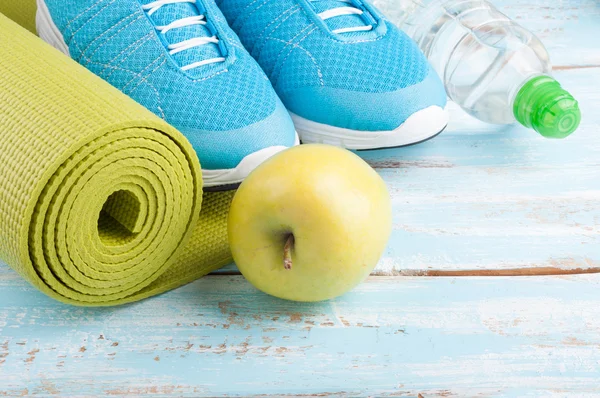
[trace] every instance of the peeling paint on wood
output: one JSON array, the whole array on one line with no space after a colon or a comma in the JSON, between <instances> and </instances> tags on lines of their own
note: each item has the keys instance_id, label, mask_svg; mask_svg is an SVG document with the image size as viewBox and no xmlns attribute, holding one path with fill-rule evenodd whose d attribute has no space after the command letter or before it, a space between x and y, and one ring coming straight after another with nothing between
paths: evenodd
<instances>
[{"instance_id":1,"label":"peeling paint on wood","mask_svg":"<svg viewBox=\"0 0 600 398\"><path fill-rule=\"evenodd\" d=\"M7 353L0 367L0 392L11 395L50 395L52 391L65 396L82 395L138 396L145 394L184 396L326 395L427 397L504 396L544 395L558 389L563 395L592 396L597 390L597 381L600 377L600 278L594 275L513 278L488 278L374 277L348 295L330 302L311 304L285 302L260 293L239 276L211 276L167 294L137 304L109 309L79 309L56 303L25 284L14 284L0 288L0 353ZM227 324L233 312L237 320L227 329L211 326Z\"/></svg>"}]
</instances>

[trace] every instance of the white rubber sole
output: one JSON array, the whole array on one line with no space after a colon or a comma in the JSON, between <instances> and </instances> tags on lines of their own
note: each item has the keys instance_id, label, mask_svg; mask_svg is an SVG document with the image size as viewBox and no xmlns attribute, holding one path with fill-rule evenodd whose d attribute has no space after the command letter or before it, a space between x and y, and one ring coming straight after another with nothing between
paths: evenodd
<instances>
[{"instance_id":1,"label":"white rubber sole","mask_svg":"<svg viewBox=\"0 0 600 398\"><path fill-rule=\"evenodd\" d=\"M449 114L447 110L437 106L431 106L413 114L397 129L390 131L360 131L336 127L311 121L291 113L296 129L303 143L319 143L332 145L354 150L367 150L400 147L416 144L432 138L442 132L446 127L449 121Z\"/></svg>"},{"instance_id":2,"label":"white rubber sole","mask_svg":"<svg viewBox=\"0 0 600 398\"><path fill-rule=\"evenodd\" d=\"M288 148L284 146L272 146L253 153L245 157L236 168L232 169L216 170L202 170L204 185L205 188L212 189L220 187L233 188L241 183L255 168L274 155ZM39 37L49 44L70 57L70 53L63 36L54 23L44 0L37 0L36 25ZM295 145L299 145L299 139L297 136Z\"/></svg>"},{"instance_id":3,"label":"white rubber sole","mask_svg":"<svg viewBox=\"0 0 600 398\"><path fill-rule=\"evenodd\" d=\"M204 187L210 190L220 187L231 187L232 188L238 185L255 169L264 162L273 156L289 148L284 146L272 146L253 153L245 157L236 168L232 169L214 170L202 170L204 183ZM297 138L295 146L299 144L299 139Z\"/></svg>"}]
</instances>

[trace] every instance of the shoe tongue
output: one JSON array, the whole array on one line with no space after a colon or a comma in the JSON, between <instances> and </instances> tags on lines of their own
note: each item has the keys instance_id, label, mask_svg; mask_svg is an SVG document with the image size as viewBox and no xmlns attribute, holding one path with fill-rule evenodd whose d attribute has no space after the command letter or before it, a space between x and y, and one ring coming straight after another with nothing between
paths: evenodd
<instances>
[{"instance_id":1,"label":"shoe tongue","mask_svg":"<svg viewBox=\"0 0 600 398\"><path fill-rule=\"evenodd\" d=\"M325 22L331 30L368 26L363 17L359 15L342 15L344 16L339 16L328 19ZM353 4L346 1L338 0L312 0L311 4L317 13L321 13L333 9L343 7L353 7ZM346 35L359 34L362 32L355 32L351 33L345 33Z\"/></svg>"},{"instance_id":2,"label":"shoe tongue","mask_svg":"<svg viewBox=\"0 0 600 398\"><path fill-rule=\"evenodd\" d=\"M148 17L153 21L156 26L166 26L179 19L201 15L196 5L192 3L175 3L164 5ZM186 50L172 55L173 59L182 67L197 62L222 56L218 44L210 43L205 45ZM169 30L164 36L166 40L169 44L173 44L199 37L212 37L213 35L205 25L192 25ZM142 0L142 4L149 4L156 0Z\"/></svg>"}]
</instances>

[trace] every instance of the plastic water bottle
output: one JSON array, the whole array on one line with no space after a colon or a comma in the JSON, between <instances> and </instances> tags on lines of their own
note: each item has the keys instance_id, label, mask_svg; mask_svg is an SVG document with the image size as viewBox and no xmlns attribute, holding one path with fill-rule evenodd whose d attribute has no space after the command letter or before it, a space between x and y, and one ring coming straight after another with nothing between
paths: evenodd
<instances>
[{"instance_id":1,"label":"plastic water bottle","mask_svg":"<svg viewBox=\"0 0 600 398\"><path fill-rule=\"evenodd\" d=\"M483 121L496 124L510 124L516 121L548 138L565 138L576 130L580 122L581 114L577 101L551 76L551 66L548 53L541 41L532 33L502 13L486 0L397 0L393 1L374 1L416 41L444 82L450 99L462 107L466 112Z\"/></svg>"}]
</instances>

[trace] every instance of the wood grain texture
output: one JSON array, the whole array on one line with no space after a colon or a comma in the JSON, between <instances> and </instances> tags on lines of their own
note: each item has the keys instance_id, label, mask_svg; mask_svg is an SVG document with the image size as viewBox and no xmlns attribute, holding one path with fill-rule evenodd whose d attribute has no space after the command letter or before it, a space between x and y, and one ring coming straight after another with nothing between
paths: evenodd
<instances>
[{"instance_id":1,"label":"wood grain texture","mask_svg":"<svg viewBox=\"0 0 600 398\"><path fill-rule=\"evenodd\" d=\"M147 393L182 396L326 395L355 396L475 396L592 396L598 393L600 370L600 309L598 302L600 278L587 276L512 278L402 278L374 277L348 296L321 304L298 304L277 300L258 292L240 277L211 276L170 293L131 306L109 309L79 309L52 302L22 281L5 273L0 278L0 395L50 394L135 396Z\"/></svg>"},{"instance_id":2,"label":"wood grain texture","mask_svg":"<svg viewBox=\"0 0 600 398\"><path fill-rule=\"evenodd\" d=\"M392 191L394 207L394 230L389 247L376 272L383 274L429 270L476 270L555 267L564 269L583 268L596 268L600 266L600 140L596 138L600 127L600 118L596 110L600 105L598 86L589 82L600 82L600 69L559 71L556 76L581 102L583 120L580 130L564 141L547 140L519 126L501 127L484 125L458 110L454 112L448 131L434 140L411 148L364 154L365 159L380 171Z\"/></svg>"}]
</instances>

